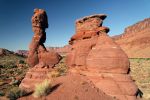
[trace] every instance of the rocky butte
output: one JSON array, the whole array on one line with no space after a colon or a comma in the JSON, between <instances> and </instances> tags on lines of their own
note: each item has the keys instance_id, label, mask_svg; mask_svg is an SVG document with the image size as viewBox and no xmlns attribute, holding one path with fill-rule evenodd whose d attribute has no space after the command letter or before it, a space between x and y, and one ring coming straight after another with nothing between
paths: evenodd
<instances>
[{"instance_id":1,"label":"rocky butte","mask_svg":"<svg viewBox=\"0 0 150 100\"><path fill-rule=\"evenodd\" d=\"M143 20L139 22L138 22L135 24L128 27L124 30L123 34L117 35L119 36L114 36L113 38L117 44L119 44L121 47L127 54L129 58L150 58L150 52L149 54L150 48L150 18L148 18Z\"/></svg>"},{"instance_id":2,"label":"rocky butte","mask_svg":"<svg viewBox=\"0 0 150 100\"><path fill-rule=\"evenodd\" d=\"M103 21L106 17L106 15L102 14L96 14L98 15L93 15L84 17L76 21L76 32L71 38L69 42L70 45L72 45L71 52L67 55L66 62L67 66L71 69L68 70L72 73L84 75L90 80L92 81L94 85L105 93L116 98L120 100L136 100L136 96L138 89L134 82L129 74L130 65L129 62L128 58L124 51L121 49L119 45L118 45L108 36L109 28L102 26L103 22Z\"/></svg>"},{"instance_id":3,"label":"rocky butte","mask_svg":"<svg viewBox=\"0 0 150 100\"><path fill-rule=\"evenodd\" d=\"M57 63L59 63L61 56L57 53L53 51L47 51L47 50L44 45L44 44L46 40L46 34L45 29L48 28L48 20L47 15L45 11L41 9L35 9L34 11L34 15L33 15L31 20L32 22L32 27L34 34L34 35L30 44L29 48L29 52L27 62L29 64L30 68L28 72L27 72L25 77L22 81L20 85L20 88L30 91L33 91L36 83L40 83L41 82L45 79L49 79L48 75L47 75Z\"/></svg>"}]
</instances>

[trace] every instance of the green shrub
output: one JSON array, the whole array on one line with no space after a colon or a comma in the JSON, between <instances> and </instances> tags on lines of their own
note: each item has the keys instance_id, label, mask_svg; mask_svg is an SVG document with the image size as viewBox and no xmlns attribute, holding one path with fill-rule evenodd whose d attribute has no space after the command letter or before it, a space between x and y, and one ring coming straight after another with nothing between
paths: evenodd
<instances>
[{"instance_id":1,"label":"green shrub","mask_svg":"<svg viewBox=\"0 0 150 100\"><path fill-rule=\"evenodd\" d=\"M24 90L19 89L18 87L15 87L11 89L7 96L10 100L16 100L21 97L24 96L28 95L29 93Z\"/></svg>"},{"instance_id":2,"label":"green shrub","mask_svg":"<svg viewBox=\"0 0 150 100\"><path fill-rule=\"evenodd\" d=\"M6 94L4 92L0 91L0 96L4 96Z\"/></svg>"},{"instance_id":3,"label":"green shrub","mask_svg":"<svg viewBox=\"0 0 150 100\"><path fill-rule=\"evenodd\" d=\"M42 83L38 84L35 86L35 90L33 96L37 98L40 97L48 95L48 94L51 90L52 87L51 82L50 80L44 80Z\"/></svg>"},{"instance_id":4,"label":"green shrub","mask_svg":"<svg viewBox=\"0 0 150 100\"><path fill-rule=\"evenodd\" d=\"M18 63L21 64L25 64L25 61L23 60L19 60Z\"/></svg>"}]
</instances>

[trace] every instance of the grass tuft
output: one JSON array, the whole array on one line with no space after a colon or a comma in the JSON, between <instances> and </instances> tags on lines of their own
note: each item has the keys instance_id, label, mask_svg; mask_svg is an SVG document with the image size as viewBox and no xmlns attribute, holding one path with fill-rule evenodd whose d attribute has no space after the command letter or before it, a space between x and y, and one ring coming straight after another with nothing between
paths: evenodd
<instances>
[{"instance_id":1,"label":"grass tuft","mask_svg":"<svg viewBox=\"0 0 150 100\"><path fill-rule=\"evenodd\" d=\"M48 95L48 94L51 90L52 86L51 81L46 79L47 80L45 80L41 83L36 85L35 87L35 91L33 95L35 98L36 98Z\"/></svg>"}]
</instances>

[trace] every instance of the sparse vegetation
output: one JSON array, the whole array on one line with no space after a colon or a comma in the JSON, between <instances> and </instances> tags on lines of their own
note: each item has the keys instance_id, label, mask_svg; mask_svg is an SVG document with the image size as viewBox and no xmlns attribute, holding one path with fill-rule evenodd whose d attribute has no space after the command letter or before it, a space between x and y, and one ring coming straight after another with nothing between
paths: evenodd
<instances>
[{"instance_id":1,"label":"sparse vegetation","mask_svg":"<svg viewBox=\"0 0 150 100\"><path fill-rule=\"evenodd\" d=\"M61 76L59 72L57 70L53 70L55 71L52 71L48 73L48 77L53 78Z\"/></svg>"},{"instance_id":2,"label":"sparse vegetation","mask_svg":"<svg viewBox=\"0 0 150 100\"><path fill-rule=\"evenodd\" d=\"M149 100L150 98L150 87L149 89L150 85L150 58L131 58L130 61L130 65L131 71L130 73L133 79L133 81L134 79L136 83L139 88L143 93L143 99L145 100Z\"/></svg>"},{"instance_id":3,"label":"sparse vegetation","mask_svg":"<svg viewBox=\"0 0 150 100\"><path fill-rule=\"evenodd\" d=\"M10 56L6 56L0 57L0 96L6 96L6 95L10 98L17 98L23 96L24 93L19 90L16 91L16 92L11 89L15 88L19 88L18 87L19 83L16 81L21 81L21 80L25 75L26 71L28 70L28 66L25 61L25 57L18 56L12 55L8 55ZM131 70L130 73L132 77L135 81L139 88L143 93L143 96L144 100L149 100L150 98L150 62L150 58L130 58L130 66ZM51 82L51 81L46 80L42 83L37 85L34 95L35 97L39 97L47 95L51 90L52 87ZM63 57L63 58L56 66L54 71L50 72L51 77L53 78L61 76L66 74L67 70L67 68L64 62L65 61L65 57ZM24 66L22 67L18 67L17 64L21 64ZM18 84L9 84L13 82L17 82ZM11 92L8 91L12 90L11 91ZM17 92L18 91L20 92Z\"/></svg>"},{"instance_id":4,"label":"sparse vegetation","mask_svg":"<svg viewBox=\"0 0 150 100\"><path fill-rule=\"evenodd\" d=\"M68 70L66 65L65 62L65 57L63 56L61 61L56 65L56 69L60 74L60 76L66 74L67 70Z\"/></svg>"},{"instance_id":5,"label":"sparse vegetation","mask_svg":"<svg viewBox=\"0 0 150 100\"><path fill-rule=\"evenodd\" d=\"M49 92L51 91L52 85L50 80L45 80L41 83L36 85L34 94L32 95L37 98L40 97L48 95Z\"/></svg>"},{"instance_id":6,"label":"sparse vegetation","mask_svg":"<svg viewBox=\"0 0 150 100\"><path fill-rule=\"evenodd\" d=\"M67 68L65 64L65 57L63 56L61 61L56 65L55 70L49 73L48 76L53 78L61 76L66 74L67 70Z\"/></svg>"},{"instance_id":7,"label":"sparse vegetation","mask_svg":"<svg viewBox=\"0 0 150 100\"><path fill-rule=\"evenodd\" d=\"M0 91L0 96L4 96L5 95L4 92Z\"/></svg>"},{"instance_id":8,"label":"sparse vegetation","mask_svg":"<svg viewBox=\"0 0 150 100\"><path fill-rule=\"evenodd\" d=\"M19 97L13 92L10 93L10 90L14 88L18 87L21 81L24 77L29 67L28 66L26 63L26 59L25 57L12 54L8 55L2 56L0 58L0 96L5 96L9 94L10 94L9 96L13 98L14 96L14 98ZM63 58L60 62L60 63L56 65L55 70L54 72L51 72L52 77L55 78L53 77L58 77L62 75L65 75L66 71L67 73L67 68L64 62L65 61L65 57L63 57ZM20 64L23 66L18 66Z\"/></svg>"},{"instance_id":9,"label":"sparse vegetation","mask_svg":"<svg viewBox=\"0 0 150 100\"><path fill-rule=\"evenodd\" d=\"M28 95L29 93L24 90L19 89L19 87L13 87L10 91L7 96L10 100L16 100L21 97L24 96Z\"/></svg>"},{"instance_id":10,"label":"sparse vegetation","mask_svg":"<svg viewBox=\"0 0 150 100\"><path fill-rule=\"evenodd\" d=\"M29 67L28 66L25 61L26 58L22 56L11 54L7 55L0 56L0 92L2 95L0 96L6 96L6 95L11 98L14 98L19 97L17 96L16 96L15 92L12 92L13 90L10 92L11 89L18 88L19 85L22 79L24 78L25 74ZM18 64L22 64L22 67L19 67ZM14 99L10 99L12 100Z\"/></svg>"},{"instance_id":11,"label":"sparse vegetation","mask_svg":"<svg viewBox=\"0 0 150 100\"><path fill-rule=\"evenodd\" d=\"M25 57L23 57L15 55L11 54L13 55L9 55L8 57L8 55L1 57L0 58L1 69L0 72L0 79L2 80L9 79L11 77L16 77L17 76L24 77L26 70L27 72L28 66L25 62ZM21 64L22 64L23 68L18 68L20 67L16 65Z\"/></svg>"}]
</instances>

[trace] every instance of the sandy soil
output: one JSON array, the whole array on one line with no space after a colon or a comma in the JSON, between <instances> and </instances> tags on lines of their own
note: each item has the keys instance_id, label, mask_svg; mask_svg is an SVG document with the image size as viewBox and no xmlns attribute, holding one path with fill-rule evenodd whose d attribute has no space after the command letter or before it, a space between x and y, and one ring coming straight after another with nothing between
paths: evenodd
<instances>
[{"instance_id":1,"label":"sandy soil","mask_svg":"<svg viewBox=\"0 0 150 100\"><path fill-rule=\"evenodd\" d=\"M55 79L54 78L53 85L53 89L51 93L47 96L46 97L38 98L38 99L33 97L32 95L18 99L21 100L113 100L113 98L107 95L94 86L86 77L79 75L75 75L67 74L69 75L59 77Z\"/></svg>"}]
</instances>

